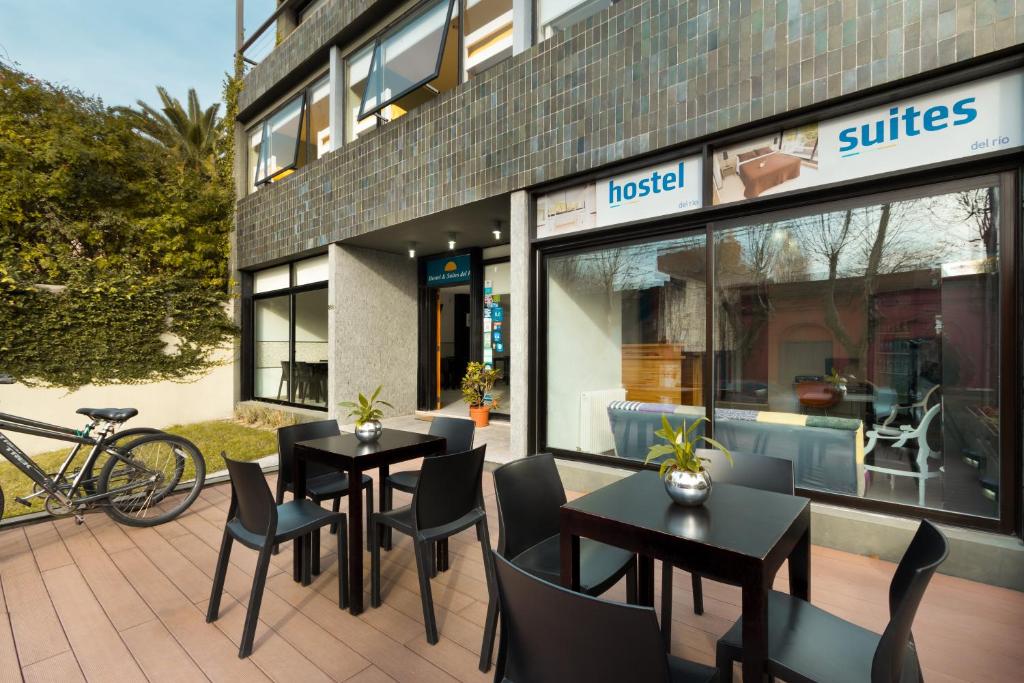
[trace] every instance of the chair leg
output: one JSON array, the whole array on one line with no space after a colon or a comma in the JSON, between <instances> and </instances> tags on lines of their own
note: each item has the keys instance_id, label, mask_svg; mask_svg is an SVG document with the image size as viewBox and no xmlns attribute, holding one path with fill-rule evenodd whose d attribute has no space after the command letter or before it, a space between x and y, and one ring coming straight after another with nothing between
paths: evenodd
<instances>
[{"instance_id":1,"label":"chair leg","mask_svg":"<svg viewBox=\"0 0 1024 683\"><path fill-rule=\"evenodd\" d=\"M312 576L319 575L321 572L321 555L320 548L321 534L319 528L312 533L311 554L311 561L310 563Z\"/></svg>"},{"instance_id":2,"label":"chair leg","mask_svg":"<svg viewBox=\"0 0 1024 683\"><path fill-rule=\"evenodd\" d=\"M336 513L340 513L340 507L341 497L339 496L333 499L332 504L332 512ZM336 534L338 530L338 522L333 522L330 526L329 530L330 534Z\"/></svg>"},{"instance_id":3,"label":"chair leg","mask_svg":"<svg viewBox=\"0 0 1024 683\"><path fill-rule=\"evenodd\" d=\"M417 571L419 580L426 635L429 644L436 644L438 640L438 635L434 612L429 574L430 568L431 543L413 540L414 550L416 555Z\"/></svg>"},{"instance_id":4,"label":"chair leg","mask_svg":"<svg viewBox=\"0 0 1024 683\"><path fill-rule=\"evenodd\" d=\"M639 605L638 595L637 571L637 562L635 557L631 562L626 574L626 599L628 604Z\"/></svg>"},{"instance_id":5,"label":"chair leg","mask_svg":"<svg viewBox=\"0 0 1024 683\"><path fill-rule=\"evenodd\" d=\"M722 646L718 645L716 648L716 666L719 672L719 679L720 683L731 683L733 679L733 660Z\"/></svg>"},{"instance_id":6,"label":"chair leg","mask_svg":"<svg viewBox=\"0 0 1024 683\"><path fill-rule=\"evenodd\" d=\"M348 574L347 551L347 522L345 517L339 517L336 524L338 531L336 537L338 561L339 589L339 607L344 610L348 607Z\"/></svg>"},{"instance_id":7,"label":"chair leg","mask_svg":"<svg viewBox=\"0 0 1024 683\"><path fill-rule=\"evenodd\" d=\"M366 518L366 523L367 527L366 532L368 546L366 550L371 551L370 544L371 532L370 528L371 524L371 520L373 513L374 501L373 486L371 481L365 488L366 509L364 513Z\"/></svg>"},{"instance_id":8,"label":"chair leg","mask_svg":"<svg viewBox=\"0 0 1024 683\"><path fill-rule=\"evenodd\" d=\"M260 550L254 577L239 650L239 658L245 658L251 654L255 632L258 621L265 584L271 556L271 550L269 546Z\"/></svg>"},{"instance_id":9,"label":"chair leg","mask_svg":"<svg viewBox=\"0 0 1024 683\"><path fill-rule=\"evenodd\" d=\"M208 606L208 610L206 618L207 623L211 623L219 618L219 609L233 540L229 533L225 530L215 572L211 594Z\"/></svg>"},{"instance_id":10,"label":"chair leg","mask_svg":"<svg viewBox=\"0 0 1024 683\"><path fill-rule=\"evenodd\" d=\"M486 583L488 588L488 610L485 623L485 628L480 657L479 667L482 672L487 672L490 668L499 610L497 585L493 561L493 554L490 544L486 516L476 524L477 535L480 542L483 556Z\"/></svg>"},{"instance_id":11,"label":"chair leg","mask_svg":"<svg viewBox=\"0 0 1024 683\"><path fill-rule=\"evenodd\" d=\"M303 555L301 559L301 570L302 586L308 586L312 583L312 578L313 534L307 534L304 539L303 544Z\"/></svg>"},{"instance_id":12,"label":"chair leg","mask_svg":"<svg viewBox=\"0 0 1024 683\"><path fill-rule=\"evenodd\" d=\"M702 582L700 574L691 573L691 578L694 607L694 613L698 615L702 615L704 611L703 600Z\"/></svg>"},{"instance_id":13,"label":"chair leg","mask_svg":"<svg viewBox=\"0 0 1024 683\"><path fill-rule=\"evenodd\" d=\"M393 510L393 489L389 482L385 479L384 484L384 494L383 498L380 502L381 512ZM392 549L392 535L390 527L382 529L381 541L383 549L389 551Z\"/></svg>"},{"instance_id":14,"label":"chair leg","mask_svg":"<svg viewBox=\"0 0 1024 683\"><path fill-rule=\"evenodd\" d=\"M661 629L663 640L665 641L666 651L670 651L671 647L672 614L673 608L672 602L673 598L673 565L669 562L662 562L662 581L661 604Z\"/></svg>"},{"instance_id":15,"label":"chair leg","mask_svg":"<svg viewBox=\"0 0 1024 683\"><path fill-rule=\"evenodd\" d=\"M275 504L280 505L284 503L285 488L280 478L281 476L280 471L278 475L279 478L275 498ZM272 551L275 556L280 552L279 544L275 544Z\"/></svg>"},{"instance_id":16,"label":"chair leg","mask_svg":"<svg viewBox=\"0 0 1024 683\"><path fill-rule=\"evenodd\" d=\"M380 585L380 553L381 549L379 540L382 525L372 522L372 515L371 517L371 526L372 530L370 534L371 540L371 589L370 602L371 606L375 608L380 606L381 602Z\"/></svg>"}]
</instances>

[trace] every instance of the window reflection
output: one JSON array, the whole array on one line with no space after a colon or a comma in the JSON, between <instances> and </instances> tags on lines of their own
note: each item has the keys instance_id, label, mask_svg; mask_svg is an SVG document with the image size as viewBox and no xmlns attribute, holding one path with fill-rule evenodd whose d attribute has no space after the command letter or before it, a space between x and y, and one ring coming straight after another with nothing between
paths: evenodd
<instances>
[{"instance_id":1,"label":"window reflection","mask_svg":"<svg viewBox=\"0 0 1024 683\"><path fill-rule=\"evenodd\" d=\"M483 71L512 55L513 43L513 0L466 0L466 11L463 61L467 78Z\"/></svg>"},{"instance_id":2,"label":"window reflection","mask_svg":"<svg viewBox=\"0 0 1024 683\"><path fill-rule=\"evenodd\" d=\"M793 458L799 487L995 517L999 484L998 425L998 253L995 188L986 186L926 197L888 202L727 229L716 234L715 295L716 436L730 447Z\"/></svg>"}]
</instances>

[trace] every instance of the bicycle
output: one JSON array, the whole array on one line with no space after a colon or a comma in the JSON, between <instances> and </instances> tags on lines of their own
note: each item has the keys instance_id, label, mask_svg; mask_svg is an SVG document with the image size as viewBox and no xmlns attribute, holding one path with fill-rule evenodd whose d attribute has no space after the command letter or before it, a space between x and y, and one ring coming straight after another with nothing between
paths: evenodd
<instances>
[{"instance_id":1,"label":"bicycle","mask_svg":"<svg viewBox=\"0 0 1024 683\"><path fill-rule=\"evenodd\" d=\"M43 497L45 511L56 516L73 514L78 525L84 521L83 513L99 506L114 520L126 525L142 527L159 525L177 517L197 499L205 481L205 460L199 449L187 439L152 428L136 428L117 431L122 424L139 412L134 409L99 409L83 408L75 411L90 418L90 423L81 431L0 412L0 429L74 443L73 447L57 472L49 474L0 431L0 454L35 483L32 495L14 498L16 502L30 507L32 498ZM92 447L80 469L71 467L84 445ZM4 494L0 489L0 517L4 509Z\"/></svg>"}]
</instances>

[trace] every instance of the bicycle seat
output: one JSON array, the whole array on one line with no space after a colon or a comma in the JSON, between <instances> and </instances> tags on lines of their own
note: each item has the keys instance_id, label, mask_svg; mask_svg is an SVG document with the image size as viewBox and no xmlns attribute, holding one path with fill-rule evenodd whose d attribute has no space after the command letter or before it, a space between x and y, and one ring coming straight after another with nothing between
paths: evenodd
<instances>
[{"instance_id":1,"label":"bicycle seat","mask_svg":"<svg viewBox=\"0 0 1024 683\"><path fill-rule=\"evenodd\" d=\"M85 415L95 420L104 420L110 422L123 422L137 415L139 410L132 408L80 408L75 413Z\"/></svg>"}]
</instances>

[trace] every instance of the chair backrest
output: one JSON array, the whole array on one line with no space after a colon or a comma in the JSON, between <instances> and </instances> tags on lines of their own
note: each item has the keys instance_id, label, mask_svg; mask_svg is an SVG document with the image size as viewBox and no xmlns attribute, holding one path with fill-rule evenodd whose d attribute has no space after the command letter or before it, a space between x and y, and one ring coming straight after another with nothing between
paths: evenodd
<instances>
[{"instance_id":1,"label":"chair backrest","mask_svg":"<svg viewBox=\"0 0 1024 683\"><path fill-rule=\"evenodd\" d=\"M440 436L447 439L447 453L461 453L473 449L475 430L475 424L472 420L452 417L434 417L430 425L428 433L433 436Z\"/></svg>"},{"instance_id":2,"label":"chair backrest","mask_svg":"<svg viewBox=\"0 0 1024 683\"><path fill-rule=\"evenodd\" d=\"M933 404L925 413L916 429L918 433L917 439L919 448L918 463L926 465L927 457L935 457L935 453L942 451L941 418L942 405L940 401Z\"/></svg>"},{"instance_id":3,"label":"chair backrest","mask_svg":"<svg viewBox=\"0 0 1024 683\"><path fill-rule=\"evenodd\" d=\"M229 519L237 518L244 528L252 533L272 537L276 529L277 519L277 508L272 494L259 463L232 460L222 453L229 474L232 490L232 498Z\"/></svg>"},{"instance_id":4,"label":"chair backrest","mask_svg":"<svg viewBox=\"0 0 1024 683\"><path fill-rule=\"evenodd\" d=\"M416 528L422 530L440 527L453 522L482 507L482 476L486 443L477 448L459 453L440 455L424 459L412 503Z\"/></svg>"},{"instance_id":5,"label":"chair backrest","mask_svg":"<svg viewBox=\"0 0 1024 683\"><path fill-rule=\"evenodd\" d=\"M668 661L653 608L610 602L573 592L531 576L494 553L503 637L498 666L504 669L496 672L496 680L528 683L561 683L565 681L669 681Z\"/></svg>"},{"instance_id":6,"label":"chair backrest","mask_svg":"<svg viewBox=\"0 0 1024 683\"><path fill-rule=\"evenodd\" d=\"M340 431L336 420L323 420L279 428L277 432L279 460L278 478L285 483L291 483L294 447L297 442L339 435ZM307 477L337 471L316 463L307 463Z\"/></svg>"},{"instance_id":7,"label":"chair backrest","mask_svg":"<svg viewBox=\"0 0 1024 683\"><path fill-rule=\"evenodd\" d=\"M699 455L710 460L704 464L710 474L712 482L727 483L763 490L792 495L795 491L793 464L790 460L764 455L729 450L733 460L732 466L722 452L714 449L696 449Z\"/></svg>"},{"instance_id":8,"label":"chair backrest","mask_svg":"<svg viewBox=\"0 0 1024 683\"><path fill-rule=\"evenodd\" d=\"M563 485L552 454L544 453L512 461L496 469L493 473L499 519L499 531L498 552L510 560L539 542L561 532L559 510L566 501Z\"/></svg>"},{"instance_id":9,"label":"chair backrest","mask_svg":"<svg viewBox=\"0 0 1024 683\"><path fill-rule=\"evenodd\" d=\"M911 639L911 627L926 588L937 568L948 557L949 547L946 537L934 524L925 520L920 525L913 539L902 557L891 582L889 594L890 620L880 639L873 658L871 681L875 683L900 681L905 650Z\"/></svg>"}]
</instances>

